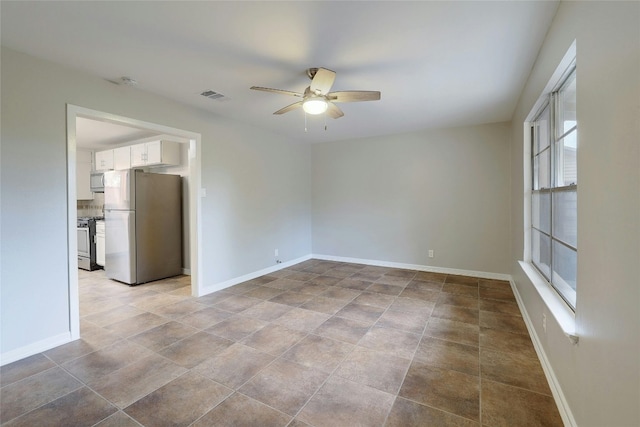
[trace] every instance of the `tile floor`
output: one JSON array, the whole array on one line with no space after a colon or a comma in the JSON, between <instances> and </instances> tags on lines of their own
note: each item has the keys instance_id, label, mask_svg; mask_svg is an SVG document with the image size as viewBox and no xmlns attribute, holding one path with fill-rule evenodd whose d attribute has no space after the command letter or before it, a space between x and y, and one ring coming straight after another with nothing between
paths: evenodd
<instances>
[{"instance_id":1,"label":"tile floor","mask_svg":"<svg viewBox=\"0 0 640 427\"><path fill-rule=\"evenodd\" d=\"M132 287L108 280L101 271L80 273L81 339L0 368L1 426L318 426L561 426L562 422L508 282L316 260L311 260L200 298L191 298L188 275Z\"/></svg>"}]
</instances>

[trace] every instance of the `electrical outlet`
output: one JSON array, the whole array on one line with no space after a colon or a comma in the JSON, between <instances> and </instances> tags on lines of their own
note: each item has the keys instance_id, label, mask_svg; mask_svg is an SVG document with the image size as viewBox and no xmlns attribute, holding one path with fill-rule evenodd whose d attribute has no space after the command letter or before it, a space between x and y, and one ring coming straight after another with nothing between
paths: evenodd
<instances>
[{"instance_id":1,"label":"electrical outlet","mask_svg":"<svg viewBox=\"0 0 640 427\"><path fill-rule=\"evenodd\" d=\"M278 257L279 255L279 250L277 249L275 249L274 254L275 257Z\"/></svg>"},{"instance_id":2,"label":"electrical outlet","mask_svg":"<svg viewBox=\"0 0 640 427\"><path fill-rule=\"evenodd\" d=\"M428 253L428 257L430 258L434 258L434 250L429 250Z\"/></svg>"},{"instance_id":3,"label":"electrical outlet","mask_svg":"<svg viewBox=\"0 0 640 427\"><path fill-rule=\"evenodd\" d=\"M543 313L542 320L542 324L544 332L546 333L546 314Z\"/></svg>"}]
</instances>

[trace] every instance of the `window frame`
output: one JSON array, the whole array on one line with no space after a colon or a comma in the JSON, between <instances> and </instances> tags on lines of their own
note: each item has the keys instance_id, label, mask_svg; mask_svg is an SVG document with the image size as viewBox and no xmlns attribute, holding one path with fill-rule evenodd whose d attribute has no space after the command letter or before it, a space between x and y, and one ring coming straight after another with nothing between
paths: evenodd
<instances>
[{"instance_id":1,"label":"window frame","mask_svg":"<svg viewBox=\"0 0 640 427\"><path fill-rule=\"evenodd\" d=\"M558 80L556 85L545 95L541 96L541 101L532 120L525 124L529 125L530 139L530 167L531 172L529 190L529 199L530 219L527 229L529 235L527 251L531 256L525 258L564 302L573 313L575 313L577 300L577 256L578 252L577 235L575 246L559 237L554 228L554 204L555 195L562 192L575 192L577 198L577 182L572 182L565 186L564 155L564 147L563 142L568 135L575 134L577 144L577 121L571 128L564 130L562 117L560 93L576 80L576 64L575 56ZM576 263L576 285L575 289L562 278L554 269L554 242L575 253ZM538 198L538 209L541 203L543 194L548 196L547 231L542 229L539 212L534 212L534 194L542 195ZM541 249L537 256L533 248L537 241L539 246L544 235L548 240L548 265L540 265L536 260L540 261ZM547 176L545 180L550 186L540 186L539 160L545 152L549 153ZM548 122L545 134L548 139L544 144L540 141L540 125L546 118ZM533 218L538 218L537 227ZM536 239L536 232L541 236Z\"/></svg>"}]
</instances>

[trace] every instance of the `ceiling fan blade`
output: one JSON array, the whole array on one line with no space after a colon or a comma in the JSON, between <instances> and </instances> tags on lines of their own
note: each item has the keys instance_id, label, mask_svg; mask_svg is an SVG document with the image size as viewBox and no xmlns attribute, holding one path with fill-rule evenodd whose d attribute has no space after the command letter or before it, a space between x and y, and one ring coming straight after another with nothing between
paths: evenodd
<instances>
[{"instance_id":1,"label":"ceiling fan blade","mask_svg":"<svg viewBox=\"0 0 640 427\"><path fill-rule=\"evenodd\" d=\"M268 92L286 95L289 95L299 97L303 97L303 95L304 94L285 90L262 87L253 86L249 89Z\"/></svg>"},{"instance_id":2,"label":"ceiling fan blade","mask_svg":"<svg viewBox=\"0 0 640 427\"><path fill-rule=\"evenodd\" d=\"M335 80L336 74L334 71L323 68L318 68L312 80L310 87L311 91L317 94L324 95L328 93L332 86Z\"/></svg>"},{"instance_id":3,"label":"ceiling fan blade","mask_svg":"<svg viewBox=\"0 0 640 427\"><path fill-rule=\"evenodd\" d=\"M330 103L329 101L328 106L326 113L328 116L334 119L340 118L340 117L344 116L344 114L340 108L331 102Z\"/></svg>"},{"instance_id":4,"label":"ceiling fan blade","mask_svg":"<svg viewBox=\"0 0 640 427\"><path fill-rule=\"evenodd\" d=\"M336 92L332 92L327 94L328 99L333 102L352 102L371 101L380 100L382 94L378 91L340 91Z\"/></svg>"},{"instance_id":5,"label":"ceiling fan blade","mask_svg":"<svg viewBox=\"0 0 640 427\"><path fill-rule=\"evenodd\" d=\"M304 101L301 101L294 103L287 106L273 113L275 115L280 115L286 113L302 106L303 102Z\"/></svg>"}]
</instances>

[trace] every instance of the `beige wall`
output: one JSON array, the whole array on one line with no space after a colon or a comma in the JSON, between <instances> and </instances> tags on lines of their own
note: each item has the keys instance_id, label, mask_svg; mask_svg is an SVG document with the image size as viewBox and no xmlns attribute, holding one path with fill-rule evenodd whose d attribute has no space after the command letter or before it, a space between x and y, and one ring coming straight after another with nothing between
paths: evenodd
<instances>
[{"instance_id":1,"label":"beige wall","mask_svg":"<svg viewBox=\"0 0 640 427\"><path fill-rule=\"evenodd\" d=\"M315 144L312 149L313 173L313 253L318 254L494 273L506 273L509 269L509 124L491 124L487 125L435 130L331 143ZM429 249L434 250L435 258L428 258Z\"/></svg>"},{"instance_id":2,"label":"beige wall","mask_svg":"<svg viewBox=\"0 0 640 427\"><path fill-rule=\"evenodd\" d=\"M0 186L1 190L1 303L1 354L33 348L54 342L69 333L69 282L67 242L67 176L66 103L201 134L201 186L207 189L207 197L201 199L201 276L204 286L210 286L275 265L274 248L278 248L283 262L310 254L310 147L263 130L242 124L135 89L116 85L80 72L7 49L2 47L1 68L2 97Z\"/></svg>"},{"instance_id":3,"label":"beige wall","mask_svg":"<svg viewBox=\"0 0 640 427\"><path fill-rule=\"evenodd\" d=\"M67 234L65 103L202 133L202 185L208 193L202 201L202 276L207 286L273 265L273 248L277 247L284 261L311 253L512 274L534 328L578 426L640 426L640 147L640 2L562 2L517 106L512 123L430 131L308 146L134 89L115 86L99 79L9 50L2 49L1 210L1 303L2 353L55 337L69 331L68 281L66 243ZM523 121L573 40L577 40L579 153L578 296L576 319L579 345L573 346L548 314L546 334L540 322L547 309L517 263L523 252ZM435 249L435 258L428 259L427 250Z\"/></svg>"},{"instance_id":4,"label":"beige wall","mask_svg":"<svg viewBox=\"0 0 640 427\"><path fill-rule=\"evenodd\" d=\"M512 229L510 269L544 350L578 426L640 426L640 141L640 2L562 2L519 102L512 122L512 192L511 217ZM568 48L575 39L577 50L578 182L578 279L576 322L579 344L572 345L554 322L541 299L516 262L523 257L523 122ZM547 332L542 329L542 313L547 314Z\"/></svg>"}]
</instances>

